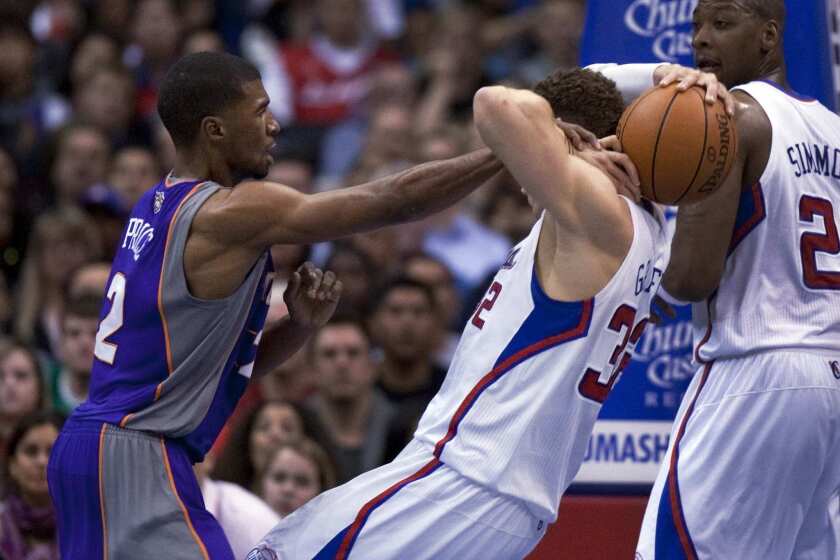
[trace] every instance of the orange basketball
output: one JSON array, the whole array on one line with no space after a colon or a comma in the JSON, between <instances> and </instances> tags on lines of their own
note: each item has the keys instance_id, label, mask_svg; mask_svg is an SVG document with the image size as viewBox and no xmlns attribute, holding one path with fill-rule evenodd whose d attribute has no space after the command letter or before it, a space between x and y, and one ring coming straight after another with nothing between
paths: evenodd
<instances>
[{"instance_id":1,"label":"orange basketball","mask_svg":"<svg viewBox=\"0 0 840 560\"><path fill-rule=\"evenodd\" d=\"M716 191L730 171L737 149L737 135L734 121L727 115L724 104L719 100L713 105L705 103L705 91L697 85L682 93L673 85L664 88L656 87L647 91L625 110L620 121L617 133L624 149L638 169L643 197L668 205L696 202Z\"/></svg>"}]
</instances>

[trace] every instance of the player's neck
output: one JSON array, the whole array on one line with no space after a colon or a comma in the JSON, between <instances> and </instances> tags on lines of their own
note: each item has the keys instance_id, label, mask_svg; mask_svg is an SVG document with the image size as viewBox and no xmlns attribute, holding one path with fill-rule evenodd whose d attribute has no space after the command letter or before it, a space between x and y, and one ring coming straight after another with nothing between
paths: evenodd
<instances>
[{"instance_id":1,"label":"player's neck","mask_svg":"<svg viewBox=\"0 0 840 560\"><path fill-rule=\"evenodd\" d=\"M759 79L772 81L785 89L790 89L790 87L787 79L785 63L783 59L768 58L759 68Z\"/></svg>"},{"instance_id":2,"label":"player's neck","mask_svg":"<svg viewBox=\"0 0 840 560\"><path fill-rule=\"evenodd\" d=\"M177 151L172 173L176 177L202 179L212 181L226 187L232 187L235 183L233 173L226 163L196 147L189 149L182 148Z\"/></svg>"}]
</instances>

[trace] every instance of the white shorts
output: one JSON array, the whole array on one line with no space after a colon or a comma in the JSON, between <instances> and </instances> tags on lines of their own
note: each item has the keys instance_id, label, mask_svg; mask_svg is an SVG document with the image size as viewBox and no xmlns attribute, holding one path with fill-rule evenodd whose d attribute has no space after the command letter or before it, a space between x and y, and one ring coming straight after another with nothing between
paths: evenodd
<instances>
[{"instance_id":1,"label":"white shorts","mask_svg":"<svg viewBox=\"0 0 840 560\"><path fill-rule=\"evenodd\" d=\"M434 458L431 449L413 440L393 462L363 474L343 485L318 496L276 525L247 558L256 560L342 559L347 558L385 560L455 559L459 560L522 559L536 546L545 533L545 524L532 515L522 502L502 496L470 481Z\"/></svg>"},{"instance_id":2,"label":"white shorts","mask_svg":"<svg viewBox=\"0 0 840 560\"><path fill-rule=\"evenodd\" d=\"M635 560L709 559L768 560L824 560L840 558L840 369L840 357L791 352L761 353L736 360L723 360L701 367L692 381L672 429L670 447L658 475L646 510Z\"/></svg>"}]
</instances>

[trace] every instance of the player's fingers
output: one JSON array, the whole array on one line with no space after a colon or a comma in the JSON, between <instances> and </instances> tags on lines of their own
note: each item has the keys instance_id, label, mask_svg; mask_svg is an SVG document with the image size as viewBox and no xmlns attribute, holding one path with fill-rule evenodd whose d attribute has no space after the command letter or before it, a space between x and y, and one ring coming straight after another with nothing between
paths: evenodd
<instances>
[{"instance_id":1,"label":"player's fingers","mask_svg":"<svg viewBox=\"0 0 840 560\"><path fill-rule=\"evenodd\" d=\"M291 276L287 287L285 292L288 297L294 297L297 293L300 287L301 283L301 275L299 271L294 271Z\"/></svg>"},{"instance_id":2,"label":"player's fingers","mask_svg":"<svg viewBox=\"0 0 840 560\"><path fill-rule=\"evenodd\" d=\"M576 127L579 133L581 140L588 145L578 149L583 149L591 146L598 150L603 149L596 135L590 131L585 128L581 127Z\"/></svg>"},{"instance_id":3,"label":"player's fingers","mask_svg":"<svg viewBox=\"0 0 840 560\"><path fill-rule=\"evenodd\" d=\"M621 168L629 179L632 187L638 188L640 184L640 178L636 166L627 154L617 152L612 155L616 164L621 167Z\"/></svg>"},{"instance_id":4,"label":"player's fingers","mask_svg":"<svg viewBox=\"0 0 840 560\"><path fill-rule=\"evenodd\" d=\"M719 94L720 98L723 100L727 113L730 117L734 117L735 113L736 102L734 97L725 87L721 86Z\"/></svg>"},{"instance_id":5,"label":"player's fingers","mask_svg":"<svg viewBox=\"0 0 840 560\"><path fill-rule=\"evenodd\" d=\"M682 73L680 69L675 69L668 72L660 82L658 86L663 87L667 86L676 81L680 78L681 73Z\"/></svg>"},{"instance_id":6,"label":"player's fingers","mask_svg":"<svg viewBox=\"0 0 840 560\"><path fill-rule=\"evenodd\" d=\"M621 143L616 135L612 135L601 139L599 144L605 149L611 151L619 152L623 151Z\"/></svg>"},{"instance_id":7,"label":"player's fingers","mask_svg":"<svg viewBox=\"0 0 840 560\"><path fill-rule=\"evenodd\" d=\"M316 298L323 277L323 273L320 269L314 268L310 276L310 282L308 286L307 295L311 298Z\"/></svg>"},{"instance_id":8,"label":"player's fingers","mask_svg":"<svg viewBox=\"0 0 840 560\"><path fill-rule=\"evenodd\" d=\"M326 300L330 291L336 280L335 274L329 270L324 273L318 293L318 299L321 301Z\"/></svg>"},{"instance_id":9,"label":"player's fingers","mask_svg":"<svg viewBox=\"0 0 840 560\"><path fill-rule=\"evenodd\" d=\"M583 150L584 146L579 133L576 127L557 118L558 127L562 130L569 141L578 151Z\"/></svg>"},{"instance_id":10,"label":"player's fingers","mask_svg":"<svg viewBox=\"0 0 840 560\"><path fill-rule=\"evenodd\" d=\"M339 300L342 293L343 288L343 284L340 280L336 280L332 286L329 292L328 297L329 300L334 302Z\"/></svg>"}]
</instances>

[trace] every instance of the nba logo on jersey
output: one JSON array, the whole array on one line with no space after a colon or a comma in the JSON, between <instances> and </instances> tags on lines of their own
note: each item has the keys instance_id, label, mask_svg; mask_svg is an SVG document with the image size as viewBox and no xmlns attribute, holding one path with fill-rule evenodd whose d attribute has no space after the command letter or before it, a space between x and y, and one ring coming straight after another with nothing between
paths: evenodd
<instances>
[{"instance_id":1,"label":"nba logo on jersey","mask_svg":"<svg viewBox=\"0 0 840 560\"><path fill-rule=\"evenodd\" d=\"M252 550L248 555L245 560L278 560L278 556L270 549L263 545L259 547Z\"/></svg>"},{"instance_id":2,"label":"nba logo on jersey","mask_svg":"<svg viewBox=\"0 0 840 560\"><path fill-rule=\"evenodd\" d=\"M154 214L158 214L161 211L165 196L165 194L162 190L155 193L153 206L153 210Z\"/></svg>"}]
</instances>

